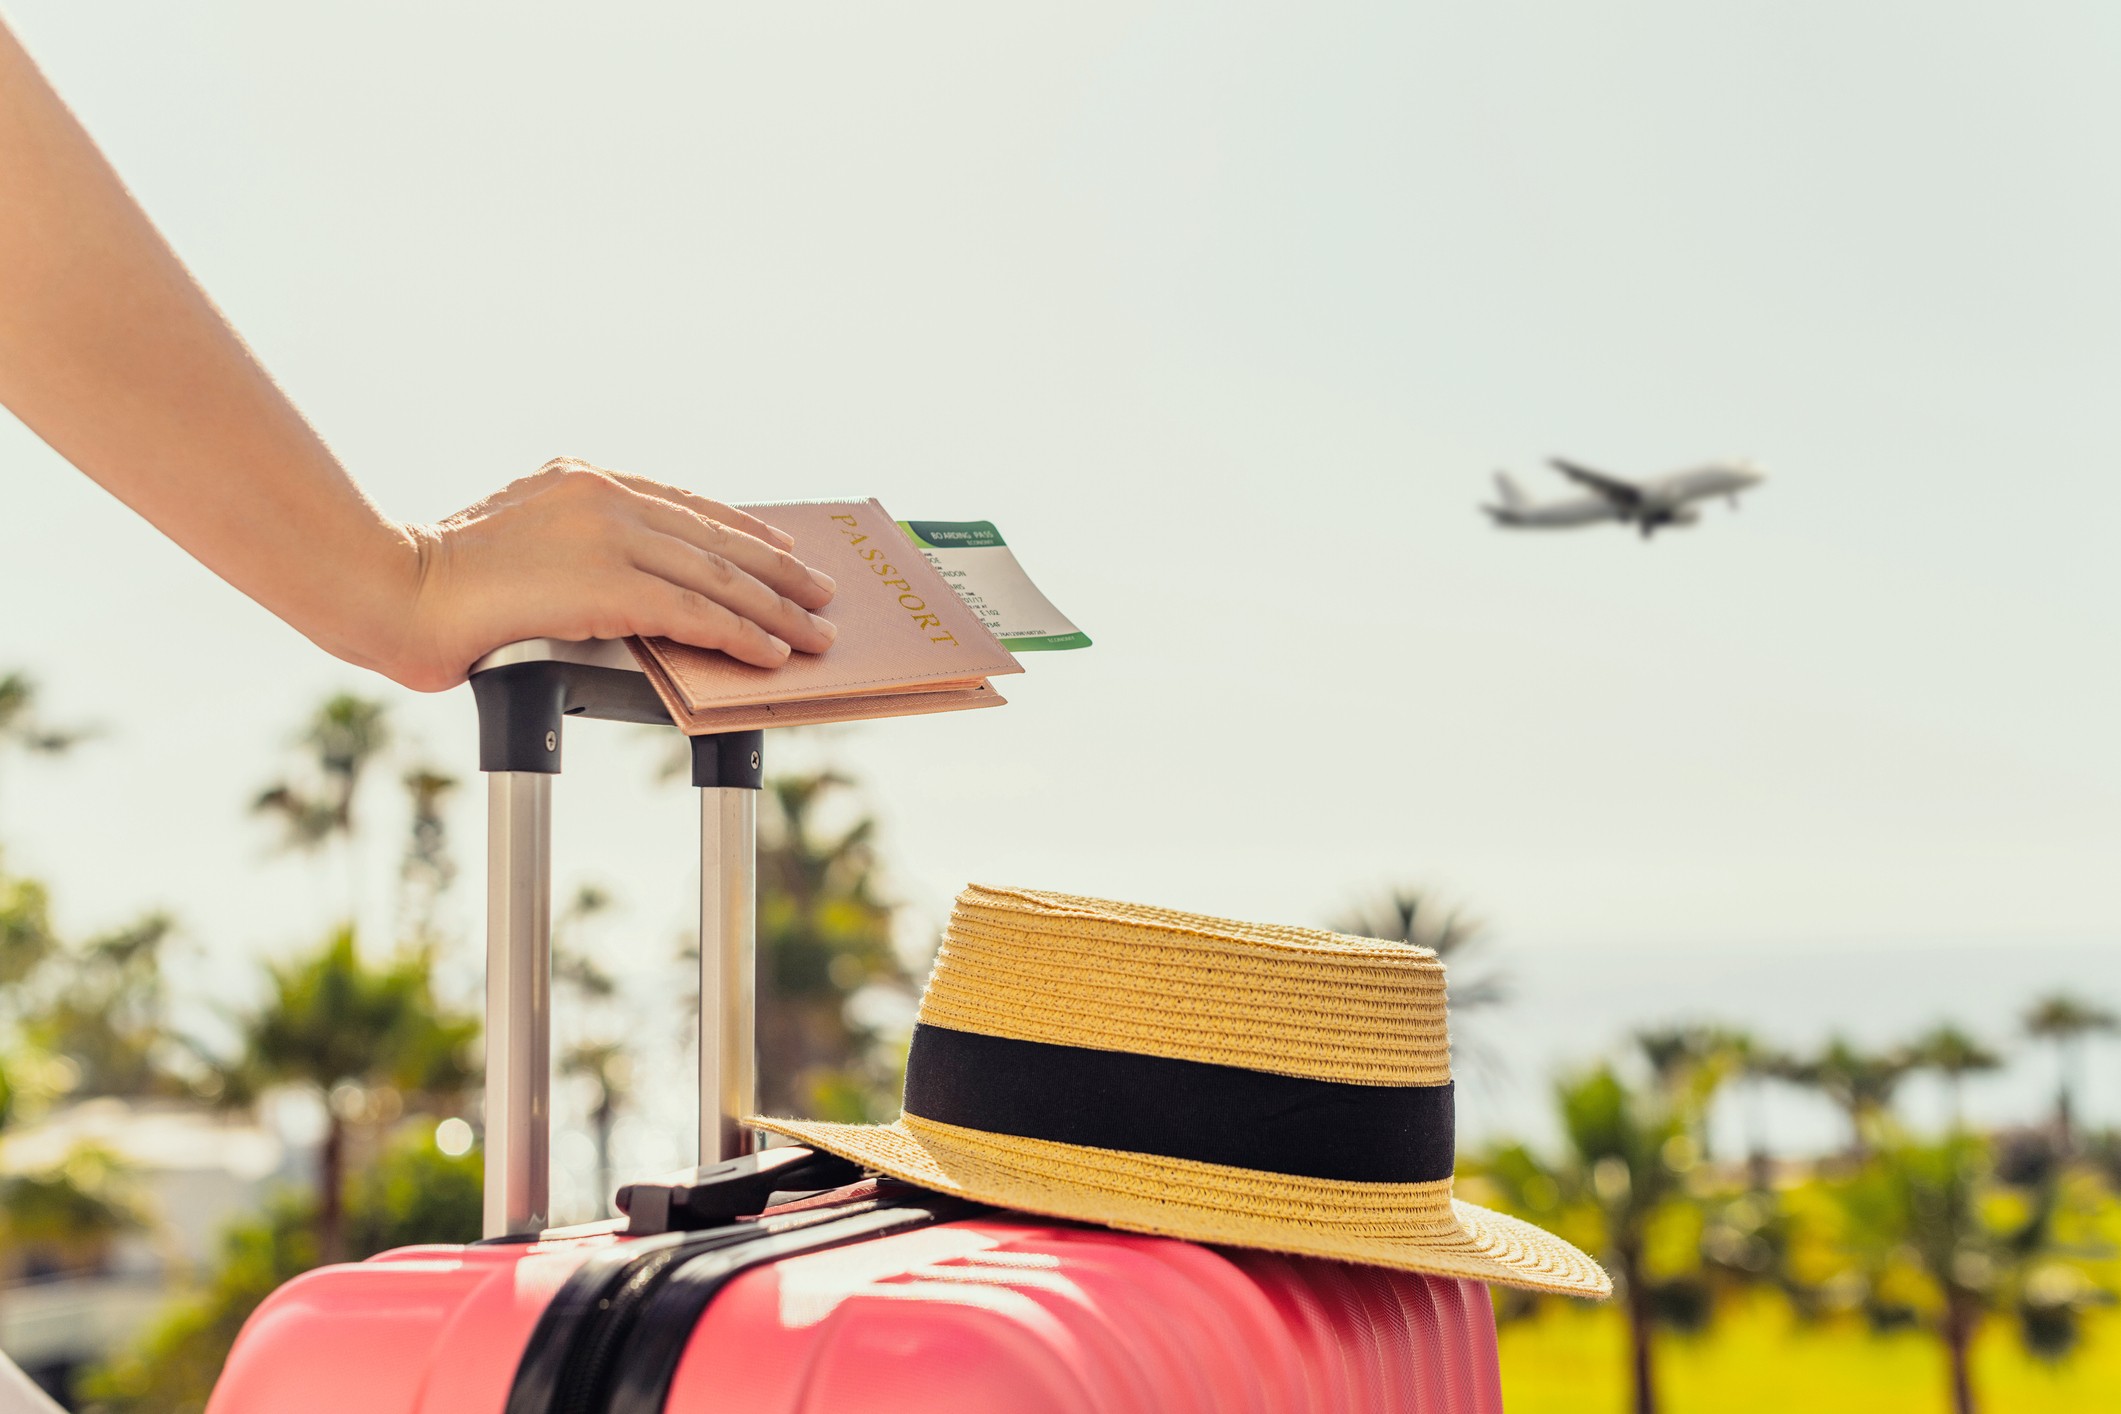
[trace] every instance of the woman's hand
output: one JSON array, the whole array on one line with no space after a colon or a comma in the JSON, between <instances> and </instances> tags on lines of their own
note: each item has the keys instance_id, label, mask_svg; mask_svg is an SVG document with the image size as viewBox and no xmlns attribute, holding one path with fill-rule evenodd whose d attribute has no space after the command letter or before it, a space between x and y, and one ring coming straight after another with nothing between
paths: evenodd
<instances>
[{"instance_id":1,"label":"woman's hand","mask_svg":"<svg viewBox=\"0 0 2121 1414\"><path fill-rule=\"evenodd\" d=\"M401 526L371 503L213 308L0 20L0 187L8 203L0 228L0 400L58 451L230 583L336 656L425 691L453 686L482 654L517 638L663 635L771 668L795 650L823 651L835 630L811 612L829 601L834 586L791 554L789 538L742 512L673 487L563 459L436 526Z\"/></svg>"},{"instance_id":2,"label":"woman's hand","mask_svg":"<svg viewBox=\"0 0 2121 1414\"><path fill-rule=\"evenodd\" d=\"M787 535L740 510L662 483L561 458L437 525L406 527L419 549L417 585L393 646L379 646L380 669L415 690L440 690L462 681L469 666L494 647L528 637L589 638L652 635L719 650L759 667L777 667L795 650L820 653L834 641L835 626L814 614L832 598L834 581L799 560Z\"/></svg>"}]
</instances>

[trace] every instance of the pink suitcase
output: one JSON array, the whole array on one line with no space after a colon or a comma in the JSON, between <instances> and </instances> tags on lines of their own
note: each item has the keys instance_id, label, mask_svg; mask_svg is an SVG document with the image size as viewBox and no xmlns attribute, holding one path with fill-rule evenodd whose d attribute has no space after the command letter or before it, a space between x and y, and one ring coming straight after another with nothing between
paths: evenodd
<instances>
[{"instance_id":1,"label":"pink suitcase","mask_svg":"<svg viewBox=\"0 0 2121 1414\"><path fill-rule=\"evenodd\" d=\"M748 1414L943 1414L1017 1410L1030 1414L1383 1414L1387 1411L1490 1414L1501 1409L1492 1312L1482 1284L1109 1231L985 1208L887 1181L860 1180L845 1161L795 1148L751 1154L753 905L754 809L763 749L758 732L693 739L695 785L702 787L702 1168L624 1190L625 1220L546 1232L550 777L558 772L564 716L668 721L622 644L537 641L500 650L473 671L490 804L486 1239L468 1245L409 1248L303 1275L278 1290L244 1326L207 1414L614 1414L740 1410Z\"/></svg>"}]
</instances>

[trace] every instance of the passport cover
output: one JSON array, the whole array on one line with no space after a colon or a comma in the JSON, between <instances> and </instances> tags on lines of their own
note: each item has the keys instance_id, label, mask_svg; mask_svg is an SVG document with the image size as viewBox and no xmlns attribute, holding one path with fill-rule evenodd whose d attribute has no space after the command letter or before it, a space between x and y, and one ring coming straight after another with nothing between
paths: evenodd
<instances>
[{"instance_id":1,"label":"passport cover","mask_svg":"<svg viewBox=\"0 0 2121 1414\"><path fill-rule=\"evenodd\" d=\"M1023 669L960 599L875 499L859 501L748 505L741 508L794 537L796 555L835 580L836 596L819 614L839 630L836 641L822 654L795 653L779 668L757 668L722 653L660 638L632 639L628 643L678 725L690 734L962 710L1004 703L986 678Z\"/></svg>"}]
</instances>

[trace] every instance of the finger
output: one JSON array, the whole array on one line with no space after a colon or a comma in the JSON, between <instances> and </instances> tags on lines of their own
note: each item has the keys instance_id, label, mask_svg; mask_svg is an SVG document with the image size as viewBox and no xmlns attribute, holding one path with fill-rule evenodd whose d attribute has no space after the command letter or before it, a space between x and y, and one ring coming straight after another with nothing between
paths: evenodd
<instances>
[{"instance_id":1,"label":"finger","mask_svg":"<svg viewBox=\"0 0 2121 1414\"><path fill-rule=\"evenodd\" d=\"M831 578L811 568L796 556L737 529L717 523L690 510L645 495L636 503L648 527L727 560L748 574L807 609L822 608L831 599L835 586Z\"/></svg>"},{"instance_id":2,"label":"finger","mask_svg":"<svg viewBox=\"0 0 2121 1414\"><path fill-rule=\"evenodd\" d=\"M627 617L634 634L668 638L698 647L719 650L756 667L773 668L784 664L790 656L790 646L755 623L714 600L657 576L644 573L640 578L642 603Z\"/></svg>"},{"instance_id":3,"label":"finger","mask_svg":"<svg viewBox=\"0 0 2121 1414\"><path fill-rule=\"evenodd\" d=\"M741 509L669 484L629 473L601 469L605 474L630 489L686 509L709 520L728 526L784 550L793 548L796 540L786 532Z\"/></svg>"},{"instance_id":4,"label":"finger","mask_svg":"<svg viewBox=\"0 0 2121 1414\"><path fill-rule=\"evenodd\" d=\"M795 648L814 653L824 651L836 637L836 628L798 603L776 591L727 558L670 535L648 530L628 546L635 567L707 598L745 618Z\"/></svg>"}]
</instances>

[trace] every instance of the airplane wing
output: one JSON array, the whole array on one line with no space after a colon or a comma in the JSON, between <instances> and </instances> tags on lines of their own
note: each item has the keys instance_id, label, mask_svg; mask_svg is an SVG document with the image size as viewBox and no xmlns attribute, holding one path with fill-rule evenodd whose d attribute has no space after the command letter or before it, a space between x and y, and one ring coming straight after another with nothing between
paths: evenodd
<instances>
[{"instance_id":1,"label":"airplane wing","mask_svg":"<svg viewBox=\"0 0 2121 1414\"><path fill-rule=\"evenodd\" d=\"M1597 471L1559 457L1549 458L1549 465L1558 472L1593 490L1619 508L1632 510L1641 506L1646 498L1643 488L1632 482Z\"/></svg>"}]
</instances>

